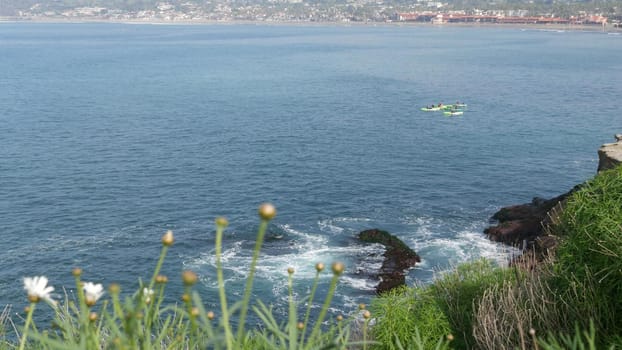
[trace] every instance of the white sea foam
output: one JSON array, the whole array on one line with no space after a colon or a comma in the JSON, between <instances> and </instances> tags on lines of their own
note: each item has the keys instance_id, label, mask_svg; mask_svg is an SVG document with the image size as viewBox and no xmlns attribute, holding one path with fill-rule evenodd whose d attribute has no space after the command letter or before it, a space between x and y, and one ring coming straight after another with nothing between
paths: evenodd
<instances>
[{"instance_id":1,"label":"white sea foam","mask_svg":"<svg viewBox=\"0 0 622 350\"><path fill-rule=\"evenodd\" d=\"M339 217L335 218L329 219L334 222L348 222L346 223L355 222L368 222L372 221L371 219L367 218L362 218L344 217Z\"/></svg>"},{"instance_id":2,"label":"white sea foam","mask_svg":"<svg viewBox=\"0 0 622 350\"><path fill-rule=\"evenodd\" d=\"M346 272L341 277L333 308L335 313L349 314L356 310L359 303L368 301L379 281L375 276L382 266L384 249L383 245L361 243L354 238L355 233L367 227L369 219L351 218L324 219L317 222L318 232L314 232L287 224L277 226L284 234L282 239L269 241L262 251L256 270L257 281L262 285L257 287L270 295L272 299L286 304L288 292L287 281L288 277L287 268L294 268L294 293L298 301L308 296L309 287L316 276L315 264L322 261L328 269L319 275L321 285L327 286L331 279L330 264L335 261L346 262ZM428 282L440 271L449 269L460 263L484 257L494 260L501 265L506 264L510 256L516 253L515 249L488 240L482 233L483 222L474 222L456 230L450 223L438 218L425 216L405 219L412 234L402 233L398 235L422 257L422 261L407 273L407 283L412 284L419 281ZM243 250L247 243L239 241L230 243L223 252L223 263L228 284L241 285L248 275L252 252ZM201 271L215 268L214 251L209 251L185 262ZM200 280L210 288L218 288L215 275Z\"/></svg>"},{"instance_id":3,"label":"white sea foam","mask_svg":"<svg viewBox=\"0 0 622 350\"><path fill-rule=\"evenodd\" d=\"M323 261L327 270L319 275L321 290L327 287L333 275L330 271L330 265L335 261L346 262L346 272L341 276L331 311L333 314L342 313L347 315L357 310L358 304L367 301L379 280L374 279L373 274L381 268L384 249L380 244L365 244L357 242L351 235L352 231L348 226L357 222L366 222L368 219L346 218L318 221L319 232L311 232L285 224L278 226L285 236L281 239L270 241L262 251L256 269L256 284L258 289L270 294L272 300L285 304L288 297L287 276L287 267L294 267L294 293L298 301L308 296L310 287L317 274L315 264ZM223 250L223 266L226 278L225 285L231 284L241 286L248 276L252 253L244 251L245 242L232 242ZM186 260L187 267L200 272L215 269L215 258L212 250ZM215 274L206 272L206 276L202 276L201 283L205 286L214 290L218 288ZM349 244L335 245L334 238L340 235ZM325 295L320 291L314 303L321 303ZM239 296L241 292L234 288L232 295ZM279 249L281 245L286 249Z\"/></svg>"},{"instance_id":4,"label":"white sea foam","mask_svg":"<svg viewBox=\"0 0 622 350\"><path fill-rule=\"evenodd\" d=\"M461 263L475 260L483 257L492 260L500 266L506 266L511 258L519 253L518 249L487 239L480 228L482 227L482 223L473 223L466 228L455 233L454 235L445 237L417 237L410 239L407 243L413 247L417 247L415 249L422 259L421 263L417 264L415 269L410 271L407 277L407 283L412 284L417 281L428 282L440 271L448 270Z\"/></svg>"},{"instance_id":5,"label":"white sea foam","mask_svg":"<svg viewBox=\"0 0 622 350\"><path fill-rule=\"evenodd\" d=\"M470 260L475 258L482 257L495 261L501 266L507 265L511 257L520 254L520 250L498 242L494 242L485 237L482 233L471 231L459 231L455 238L460 242L465 243L462 248L464 252L464 256Z\"/></svg>"},{"instance_id":6,"label":"white sea foam","mask_svg":"<svg viewBox=\"0 0 622 350\"><path fill-rule=\"evenodd\" d=\"M379 281L375 280L372 280L367 276L363 278L357 278L346 275L340 279L341 283L345 284L352 288L356 290L367 291L371 291L375 290L375 288Z\"/></svg>"},{"instance_id":7,"label":"white sea foam","mask_svg":"<svg viewBox=\"0 0 622 350\"><path fill-rule=\"evenodd\" d=\"M332 224L332 220L323 220L319 222L318 221L318 225L322 231L330 231L328 232L339 234L343 232L345 230L342 228Z\"/></svg>"}]
</instances>

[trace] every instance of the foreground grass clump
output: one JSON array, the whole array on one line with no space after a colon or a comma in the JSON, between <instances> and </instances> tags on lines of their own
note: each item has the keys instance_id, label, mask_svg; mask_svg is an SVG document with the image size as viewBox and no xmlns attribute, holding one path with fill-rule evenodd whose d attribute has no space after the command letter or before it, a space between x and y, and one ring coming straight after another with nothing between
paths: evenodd
<instances>
[{"instance_id":1,"label":"foreground grass clump","mask_svg":"<svg viewBox=\"0 0 622 350\"><path fill-rule=\"evenodd\" d=\"M473 325L477 309L477 303L488 289L496 288L505 281L514 281L516 270L500 268L490 261L485 259L481 259L473 262L460 265L453 271L445 274L435 281L430 287L449 321L455 341L454 345L458 348L472 348L476 342L473 336Z\"/></svg>"},{"instance_id":2,"label":"foreground grass clump","mask_svg":"<svg viewBox=\"0 0 622 350\"><path fill-rule=\"evenodd\" d=\"M375 340L379 342L374 348L395 350L400 349L400 345L418 343L425 349L444 348L443 341L451 332L450 325L433 293L431 288L415 288L401 287L383 294L372 302L371 308L376 318L376 323L372 331Z\"/></svg>"},{"instance_id":3,"label":"foreground grass clump","mask_svg":"<svg viewBox=\"0 0 622 350\"><path fill-rule=\"evenodd\" d=\"M596 286L591 284L575 284L566 288L560 288L557 283L558 278L555 271L555 266L552 260L536 262L536 257L532 255L522 260L523 265L514 266L517 272L515 280L506 280L500 285L487 289L477 302L476 312L473 325L473 336L479 349L513 349L518 347L522 349L535 347L538 341L535 335L554 337L560 334L569 335L575 334L578 326L582 329L588 329L591 321L597 319L601 309L595 298ZM583 337L576 337L577 342Z\"/></svg>"},{"instance_id":4,"label":"foreground grass clump","mask_svg":"<svg viewBox=\"0 0 622 350\"><path fill-rule=\"evenodd\" d=\"M604 310L593 297L597 287L581 283L567 290L558 290L552 263L546 262L536 269L530 270L520 266L510 267L498 267L486 260L480 260L459 265L452 271L445 273L430 285L401 288L382 295L372 303L372 310L376 317L376 323L372 329L374 340L378 341L373 349L487 349L491 350L540 349L558 350L565 349L610 349L599 344L594 322ZM414 348L403 344L418 344Z\"/></svg>"},{"instance_id":5,"label":"foreground grass clump","mask_svg":"<svg viewBox=\"0 0 622 350\"><path fill-rule=\"evenodd\" d=\"M159 274L167 253L174 243L173 231L168 231L162 238L162 249L152 277L147 284L140 281L138 290L122 299L121 287L115 284L109 285L107 296L102 285L83 281L84 272L78 268L73 270L77 300L56 301L50 296L55 287L48 285L48 279L42 276L24 279L24 284L30 304L26 309L26 316L23 326L16 326L14 337L6 336L7 318L4 312L0 318L0 349L61 349L65 350L114 349L251 349L285 349L289 350L367 348L370 343L367 339L367 329L371 315L368 310L362 310L345 321L341 316L327 321L328 311L340 276L346 268L342 263L334 262L331 267L333 276L318 315L312 320L310 313L320 275L325 270L323 262L316 265L317 272L310 296L305 301L308 306L305 312L299 314L302 303L293 297L293 268L288 268L289 310L288 321L281 323L276 321L270 307L259 301L251 308L250 298L256 266L268 222L277 214L272 204L263 204L258 211L261 221L243 299L230 305L226 297L222 271L221 254L223 232L228 223L224 218L216 218L216 260L220 310L206 310L200 296L194 288L199 278L193 271L183 271L182 278L184 287L179 305L163 305L168 278ZM47 328L34 324L33 315L43 300L53 309L53 325ZM249 308L264 322L259 328L247 329L245 323ZM358 318L364 321L357 325L357 341L353 340L353 325ZM6 339L16 338L17 343Z\"/></svg>"},{"instance_id":6,"label":"foreground grass clump","mask_svg":"<svg viewBox=\"0 0 622 350\"><path fill-rule=\"evenodd\" d=\"M562 284L596 284L598 288L595 298L607 311L597 320L596 329L598 333L608 337L622 334L622 166L602 172L586 184L568 200L556 232L564 237L557 253L559 276Z\"/></svg>"},{"instance_id":7,"label":"foreground grass clump","mask_svg":"<svg viewBox=\"0 0 622 350\"><path fill-rule=\"evenodd\" d=\"M496 267L491 261L481 259L476 261L457 266L454 270L443 274L430 285L406 288L382 295L373 305L374 314L379 314L376 324L372 330L374 337L382 339L383 343L378 349L399 349L396 340L400 343L408 342L417 331L421 334L422 342L433 349L439 341L447 337L452 340L451 347L459 349L474 347L473 328L474 318L477 311L477 303L489 288L497 287L507 280L511 280L515 277L513 271ZM391 305L401 305L397 310L389 310Z\"/></svg>"}]
</instances>

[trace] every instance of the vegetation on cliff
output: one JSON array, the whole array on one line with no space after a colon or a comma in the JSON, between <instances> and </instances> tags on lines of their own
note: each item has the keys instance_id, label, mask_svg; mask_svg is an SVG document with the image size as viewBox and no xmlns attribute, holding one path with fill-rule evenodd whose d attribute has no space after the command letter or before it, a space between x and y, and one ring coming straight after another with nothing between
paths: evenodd
<instances>
[{"instance_id":1,"label":"vegetation on cliff","mask_svg":"<svg viewBox=\"0 0 622 350\"><path fill-rule=\"evenodd\" d=\"M372 304L371 312L378 315L372 334L382 339L393 339L393 341L378 345L377 349L401 349L395 344L407 342L413 334L412 328L423 330L449 326L449 331L455 339L452 345L458 349L610 349L622 347L622 233L622 166L599 174L570 196L559 221L550 232L560 237L561 243L555 254L545 261L536 263L535 259L522 259L511 267L497 267L482 260L459 266L453 271L443 274L430 285L414 287L383 295ZM420 305L426 299L425 307L410 307L396 316L386 311L386 305ZM436 317L429 314L436 311Z\"/></svg>"}]
</instances>

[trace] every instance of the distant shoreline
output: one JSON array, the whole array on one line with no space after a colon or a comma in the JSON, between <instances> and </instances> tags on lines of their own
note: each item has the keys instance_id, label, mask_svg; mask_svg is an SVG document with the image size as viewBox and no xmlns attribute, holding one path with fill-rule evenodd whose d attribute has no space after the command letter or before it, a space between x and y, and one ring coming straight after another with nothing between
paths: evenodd
<instances>
[{"instance_id":1,"label":"distant shoreline","mask_svg":"<svg viewBox=\"0 0 622 350\"><path fill-rule=\"evenodd\" d=\"M272 25L279 26L283 25L300 26L387 26L420 27L439 27L492 28L563 31L622 33L622 28L613 26L587 25L549 24L514 24L492 23L450 23L434 24L430 22L332 22L328 21L324 22L296 21L262 21L240 20L172 20L174 21L147 19L149 20L131 19L122 20L112 19L90 18L30 18L8 17L0 17L0 23L71 23L75 24L84 23L138 24L161 25L234 25L238 24L251 25Z\"/></svg>"}]
</instances>

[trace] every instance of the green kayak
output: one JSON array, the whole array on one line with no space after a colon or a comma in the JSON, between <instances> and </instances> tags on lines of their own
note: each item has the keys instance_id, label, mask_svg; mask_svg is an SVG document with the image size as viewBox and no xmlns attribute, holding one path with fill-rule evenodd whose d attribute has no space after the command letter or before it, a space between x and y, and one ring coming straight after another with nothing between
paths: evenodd
<instances>
[{"instance_id":1,"label":"green kayak","mask_svg":"<svg viewBox=\"0 0 622 350\"><path fill-rule=\"evenodd\" d=\"M463 115L463 111L445 111L444 114L446 116L458 116Z\"/></svg>"}]
</instances>

